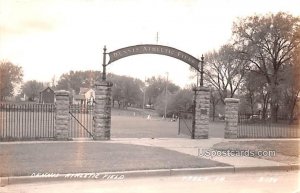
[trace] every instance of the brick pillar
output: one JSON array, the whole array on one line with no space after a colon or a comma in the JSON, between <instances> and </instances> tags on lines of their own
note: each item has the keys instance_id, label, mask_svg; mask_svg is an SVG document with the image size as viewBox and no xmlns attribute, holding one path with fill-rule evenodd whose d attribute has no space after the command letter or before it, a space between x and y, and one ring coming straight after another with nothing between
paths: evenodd
<instances>
[{"instance_id":1,"label":"brick pillar","mask_svg":"<svg viewBox=\"0 0 300 193\"><path fill-rule=\"evenodd\" d=\"M232 98L225 98L225 120L226 124L225 131L225 138L237 138L238 117L239 99L233 98Z\"/></svg>"},{"instance_id":2,"label":"brick pillar","mask_svg":"<svg viewBox=\"0 0 300 193\"><path fill-rule=\"evenodd\" d=\"M64 90L60 90L55 92L55 97L56 99L55 104L56 108L55 121L55 138L59 140L67 140L69 136L69 118L70 120L69 113L69 92Z\"/></svg>"},{"instance_id":3,"label":"brick pillar","mask_svg":"<svg viewBox=\"0 0 300 193\"><path fill-rule=\"evenodd\" d=\"M209 118L210 98L210 92L209 88L205 87L199 87L194 89L196 97L195 95L196 100L195 113L195 125L194 138L197 139L206 139L208 138L209 122Z\"/></svg>"},{"instance_id":4,"label":"brick pillar","mask_svg":"<svg viewBox=\"0 0 300 193\"><path fill-rule=\"evenodd\" d=\"M94 140L110 140L111 119L111 97L112 83L110 82L104 81L100 81L95 83L95 104L93 122L93 136Z\"/></svg>"}]
</instances>

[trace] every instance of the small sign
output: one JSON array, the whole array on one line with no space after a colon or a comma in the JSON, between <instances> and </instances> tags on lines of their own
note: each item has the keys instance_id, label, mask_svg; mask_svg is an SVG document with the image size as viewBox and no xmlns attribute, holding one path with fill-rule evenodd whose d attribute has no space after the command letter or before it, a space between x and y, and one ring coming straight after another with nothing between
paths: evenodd
<instances>
[{"instance_id":1,"label":"small sign","mask_svg":"<svg viewBox=\"0 0 300 193\"><path fill-rule=\"evenodd\" d=\"M201 114L207 115L207 109L202 109L200 110Z\"/></svg>"}]
</instances>

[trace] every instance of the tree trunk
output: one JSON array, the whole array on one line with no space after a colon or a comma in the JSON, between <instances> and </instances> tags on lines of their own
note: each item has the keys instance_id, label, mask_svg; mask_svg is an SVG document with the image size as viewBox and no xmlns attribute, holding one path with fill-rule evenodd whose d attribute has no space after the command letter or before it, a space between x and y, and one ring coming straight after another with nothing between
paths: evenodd
<instances>
[{"instance_id":1,"label":"tree trunk","mask_svg":"<svg viewBox=\"0 0 300 193\"><path fill-rule=\"evenodd\" d=\"M271 119L273 123L276 123L277 121L277 115L279 106L278 105L278 91L276 86L275 83L271 83L271 102L270 100L271 106Z\"/></svg>"},{"instance_id":2,"label":"tree trunk","mask_svg":"<svg viewBox=\"0 0 300 193\"><path fill-rule=\"evenodd\" d=\"M295 97L293 97L292 102L292 104L290 108L289 119L289 124L292 124L293 122L294 117L294 113L298 97L299 91Z\"/></svg>"},{"instance_id":3,"label":"tree trunk","mask_svg":"<svg viewBox=\"0 0 300 193\"><path fill-rule=\"evenodd\" d=\"M251 111L251 115L254 115L254 105L253 98L254 97L250 96L250 105Z\"/></svg>"},{"instance_id":4,"label":"tree trunk","mask_svg":"<svg viewBox=\"0 0 300 193\"><path fill-rule=\"evenodd\" d=\"M289 124L292 124L293 123L294 115L294 106L295 108L294 104L291 110L290 109L289 118Z\"/></svg>"},{"instance_id":5,"label":"tree trunk","mask_svg":"<svg viewBox=\"0 0 300 193\"><path fill-rule=\"evenodd\" d=\"M273 123L277 123L277 122L278 118L277 120L278 112L278 107L277 103L273 102L271 102L271 119Z\"/></svg>"},{"instance_id":6,"label":"tree trunk","mask_svg":"<svg viewBox=\"0 0 300 193\"><path fill-rule=\"evenodd\" d=\"M262 110L262 119L265 120L266 120L267 117L268 119L267 114L268 107L269 101L269 94L267 93L268 94L261 93L263 101Z\"/></svg>"}]
</instances>

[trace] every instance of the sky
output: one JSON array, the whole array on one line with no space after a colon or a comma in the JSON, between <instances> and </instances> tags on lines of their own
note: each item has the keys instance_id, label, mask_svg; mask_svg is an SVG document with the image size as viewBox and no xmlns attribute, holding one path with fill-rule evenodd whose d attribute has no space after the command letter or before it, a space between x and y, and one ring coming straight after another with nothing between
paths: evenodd
<instances>
[{"instance_id":1,"label":"sky","mask_svg":"<svg viewBox=\"0 0 300 193\"><path fill-rule=\"evenodd\" d=\"M173 47L188 53L197 58L206 53L217 49L228 42L231 37L231 30L233 22L240 18L258 14L275 13L281 11L287 12L296 16L300 16L300 0L295 0L0 0L0 60L9 61L17 65L22 66L24 74L24 81L31 80L50 82L53 76L57 81L62 73L79 70L102 70L102 58L103 48L106 44L107 53L128 46L142 44L158 44ZM107 65L107 72L135 77L143 80L150 77L159 75L164 77L168 75L168 79L182 87L195 83L195 79L190 78L194 75L189 69L189 65L179 60L167 56L146 54L127 57Z\"/></svg>"}]
</instances>

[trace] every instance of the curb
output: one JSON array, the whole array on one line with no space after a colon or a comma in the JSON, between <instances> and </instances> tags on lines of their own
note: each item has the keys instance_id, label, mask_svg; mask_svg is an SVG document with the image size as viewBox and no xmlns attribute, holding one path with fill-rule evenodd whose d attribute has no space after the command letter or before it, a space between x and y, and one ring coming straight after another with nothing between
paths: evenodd
<instances>
[{"instance_id":1,"label":"curb","mask_svg":"<svg viewBox=\"0 0 300 193\"><path fill-rule=\"evenodd\" d=\"M122 180L125 178L145 177L158 176L170 176L170 170L168 169L160 169L158 170L142 170L130 171L110 172L88 173L79 173L57 174L52 174L44 175L44 177L41 173L39 176L20 176L4 177L0 177L0 186L3 186L11 184L29 183L33 183L47 181L47 182L52 181L57 181L68 180L66 181L75 180L98 180L102 181L109 180Z\"/></svg>"},{"instance_id":2,"label":"curb","mask_svg":"<svg viewBox=\"0 0 300 193\"><path fill-rule=\"evenodd\" d=\"M280 165L276 166L260 166L248 167L250 166L242 167L235 167L234 169L234 173L251 172L255 172L259 171L263 172L266 171L270 172L275 171L289 171L296 170L296 168L295 168L290 165Z\"/></svg>"},{"instance_id":3,"label":"curb","mask_svg":"<svg viewBox=\"0 0 300 193\"><path fill-rule=\"evenodd\" d=\"M196 175L203 174L221 173L234 173L234 166L225 166L223 167L219 167L201 168L190 168L172 169L170 171L170 176L179 175L193 175L198 174Z\"/></svg>"},{"instance_id":4,"label":"curb","mask_svg":"<svg viewBox=\"0 0 300 193\"><path fill-rule=\"evenodd\" d=\"M34 183L48 181L60 181L65 180L69 181L72 180L76 181L81 180L98 180L102 181L113 180L123 180L128 178L145 177L165 177L169 176L190 175L199 175L204 174L206 175L220 173L230 173L255 172L260 172L290 171L300 170L300 164L294 164L292 165L268 166L257 166L239 167L229 166L221 167L199 168L191 168L169 169L145 170L128 171L110 172L88 173L61 174L50 175L46 176L20 176L4 177L0 177L0 187L13 184L30 183Z\"/></svg>"}]
</instances>

